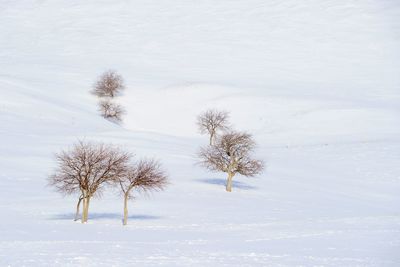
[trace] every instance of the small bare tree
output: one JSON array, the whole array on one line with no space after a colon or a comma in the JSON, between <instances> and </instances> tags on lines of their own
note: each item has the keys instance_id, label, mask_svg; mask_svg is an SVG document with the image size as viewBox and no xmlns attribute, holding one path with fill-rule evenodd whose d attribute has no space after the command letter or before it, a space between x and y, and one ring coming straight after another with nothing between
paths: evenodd
<instances>
[{"instance_id":1,"label":"small bare tree","mask_svg":"<svg viewBox=\"0 0 400 267\"><path fill-rule=\"evenodd\" d=\"M197 123L199 130L201 134L205 134L208 133L210 137L209 138L209 144L212 145L215 141L216 135L218 131L226 131L230 128L228 120L229 118L229 113L225 111L220 111L212 109L210 109L200 114L197 118Z\"/></svg>"},{"instance_id":2,"label":"small bare tree","mask_svg":"<svg viewBox=\"0 0 400 267\"><path fill-rule=\"evenodd\" d=\"M212 171L221 171L228 174L226 185L226 191L231 192L232 188L232 178L238 173L244 176L254 176L263 170L263 162L259 160L255 160L250 157L250 154L255 147L255 143L250 135L246 133L233 132L227 133L219 137L214 145L201 148L199 154L201 164Z\"/></svg>"},{"instance_id":3,"label":"small bare tree","mask_svg":"<svg viewBox=\"0 0 400 267\"><path fill-rule=\"evenodd\" d=\"M141 160L133 165L129 170L126 176L121 176L118 181L118 183L124 196L124 212L123 225L127 225L128 215L128 200L133 198L132 194L132 190L136 190L144 192L163 190L167 184L167 176L161 168L160 163L156 161L151 159L152 160Z\"/></svg>"},{"instance_id":4,"label":"small bare tree","mask_svg":"<svg viewBox=\"0 0 400 267\"><path fill-rule=\"evenodd\" d=\"M112 70L109 70L102 74L99 78L97 82L95 83L94 88L92 92L93 94L99 97L110 97L112 98L120 94L125 88L124 81L121 75Z\"/></svg>"},{"instance_id":5,"label":"small bare tree","mask_svg":"<svg viewBox=\"0 0 400 267\"><path fill-rule=\"evenodd\" d=\"M99 110L102 116L107 119L113 122L117 123L121 123L122 121L122 116L124 115L125 111L120 105L112 103L111 101L107 99L108 100L103 100L99 102Z\"/></svg>"},{"instance_id":6,"label":"small bare tree","mask_svg":"<svg viewBox=\"0 0 400 267\"><path fill-rule=\"evenodd\" d=\"M130 154L122 151L114 146L97 143L92 143L80 141L70 150L56 154L56 158L58 166L54 174L49 177L48 184L55 187L57 191L67 195L79 193L79 198L76 210L76 220L79 215L79 211L80 203L83 202L82 223L87 222L90 201L93 196L100 195L104 185L111 182L119 179L127 174L129 164Z\"/></svg>"}]
</instances>

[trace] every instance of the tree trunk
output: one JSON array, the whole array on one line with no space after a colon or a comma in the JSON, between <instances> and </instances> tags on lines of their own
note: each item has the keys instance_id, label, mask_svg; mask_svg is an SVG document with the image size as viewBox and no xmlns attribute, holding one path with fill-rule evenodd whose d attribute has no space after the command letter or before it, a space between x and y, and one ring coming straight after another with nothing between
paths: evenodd
<instances>
[{"instance_id":1,"label":"tree trunk","mask_svg":"<svg viewBox=\"0 0 400 267\"><path fill-rule=\"evenodd\" d=\"M234 174L232 173L228 173L228 176L226 184L226 191L231 192L232 190L232 181Z\"/></svg>"},{"instance_id":2,"label":"tree trunk","mask_svg":"<svg viewBox=\"0 0 400 267\"><path fill-rule=\"evenodd\" d=\"M83 197L81 196L80 195L76 208L76 212L74 221L77 221L79 218L80 209L80 205L82 201Z\"/></svg>"},{"instance_id":3,"label":"tree trunk","mask_svg":"<svg viewBox=\"0 0 400 267\"><path fill-rule=\"evenodd\" d=\"M128 199L129 193L127 192L124 197L124 212L123 225L127 225L128 215Z\"/></svg>"},{"instance_id":4,"label":"tree trunk","mask_svg":"<svg viewBox=\"0 0 400 267\"><path fill-rule=\"evenodd\" d=\"M83 206L82 210L81 223L84 223L85 221L85 216L87 201L86 197L84 195L83 200Z\"/></svg>"},{"instance_id":5,"label":"tree trunk","mask_svg":"<svg viewBox=\"0 0 400 267\"><path fill-rule=\"evenodd\" d=\"M86 196L83 200L83 208L82 219L82 223L86 223L88 219L88 215L90 200L90 196Z\"/></svg>"},{"instance_id":6,"label":"tree trunk","mask_svg":"<svg viewBox=\"0 0 400 267\"><path fill-rule=\"evenodd\" d=\"M216 130L214 130L210 133L210 137L209 142L210 146L216 145L215 144L217 134Z\"/></svg>"},{"instance_id":7,"label":"tree trunk","mask_svg":"<svg viewBox=\"0 0 400 267\"><path fill-rule=\"evenodd\" d=\"M85 220L85 224L88 220L88 216L89 208L90 200L90 196L87 197L86 209Z\"/></svg>"}]
</instances>

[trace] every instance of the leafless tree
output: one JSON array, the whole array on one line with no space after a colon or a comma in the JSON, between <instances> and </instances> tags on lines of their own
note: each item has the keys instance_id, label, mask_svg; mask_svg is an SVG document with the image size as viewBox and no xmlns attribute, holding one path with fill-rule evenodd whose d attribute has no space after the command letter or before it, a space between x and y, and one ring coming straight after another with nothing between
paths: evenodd
<instances>
[{"instance_id":1,"label":"leafless tree","mask_svg":"<svg viewBox=\"0 0 400 267\"><path fill-rule=\"evenodd\" d=\"M119 105L114 103L107 99L99 102L99 110L102 116L107 119L113 122L117 123L121 123L122 121L122 117L125 112L125 110Z\"/></svg>"},{"instance_id":2,"label":"leafless tree","mask_svg":"<svg viewBox=\"0 0 400 267\"><path fill-rule=\"evenodd\" d=\"M238 173L245 176L254 176L262 171L264 165L262 161L252 159L250 155L256 145L251 136L248 133L233 132L227 133L219 137L214 145L201 148L199 153L200 163L211 171L221 171L228 174L226 185L226 191L231 192L232 188L232 178Z\"/></svg>"},{"instance_id":3,"label":"leafless tree","mask_svg":"<svg viewBox=\"0 0 400 267\"><path fill-rule=\"evenodd\" d=\"M209 138L209 144L212 145L215 141L216 135L218 131L226 131L230 128L228 120L229 118L229 113L225 111L219 111L214 109L210 109L200 114L197 118L197 123L200 133L204 134L208 133L210 137Z\"/></svg>"},{"instance_id":4,"label":"leafless tree","mask_svg":"<svg viewBox=\"0 0 400 267\"><path fill-rule=\"evenodd\" d=\"M110 97L112 98L120 94L125 88L124 81L121 75L112 70L109 70L102 74L99 78L97 82L95 83L94 88L92 92L93 94L99 97Z\"/></svg>"},{"instance_id":5,"label":"leafless tree","mask_svg":"<svg viewBox=\"0 0 400 267\"><path fill-rule=\"evenodd\" d=\"M90 201L93 196L99 196L105 184L110 183L126 175L129 166L130 154L119 149L111 145L107 145L100 143L95 143L79 141L72 149L56 154L56 158L58 166L54 173L48 178L49 185L53 186L60 192L67 195L78 193L79 197L77 205L77 212L76 219L79 214L79 207L81 202L83 202L82 223L87 222Z\"/></svg>"},{"instance_id":6,"label":"leafless tree","mask_svg":"<svg viewBox=\"0 0 400 267\"><path fill-rule=\"evenodd\" d=\"M127 225L128 213L128 200L133 198L132 191L135 190L145 192L163 190L167 184L167 177L165 173L162 169L160 163L152 159L149 160L143 159L132 165L127 174L127 175L119 177L118 183L124 196L124 212L123 225Z\"/></svg>"}]
</instances>

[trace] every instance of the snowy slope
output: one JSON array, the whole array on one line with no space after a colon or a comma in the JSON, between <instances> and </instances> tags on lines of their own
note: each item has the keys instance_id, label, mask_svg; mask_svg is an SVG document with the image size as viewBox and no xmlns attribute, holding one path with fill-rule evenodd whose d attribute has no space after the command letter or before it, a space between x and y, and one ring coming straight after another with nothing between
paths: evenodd
<instances>
[{"instance_id":1,"label":"snowy slope","mask_svg":"<svg viewBox=\"0 0 400 267\"><path fill-rule=\"evenodd\" d=\"M16 1L0 1L0 212L0 266L343 266L396 266L400 265L400 100L400 5L395 1L189 1ZM149 197L139 196L130 205L131 216L128 227L121 226L122 202L117 192L110 192L92 202L88 225L72 222L75 197L62 197L46 186L46 178L54 168L54 153L73 144L77 139L100 140L120 145L139 156L154 156L162 161L170 176L171 184L167 191ZM235 177L234 190L230 195L223 190L225 175L207 172L196 165L196 150L208 140L196 133L195 116L209 106L229 110L235 128L252 132L260 146L256 155L267 162L266 172L255 178ZM125 78L129 88L119 100L128 110L122 128L97 116L96 101L89 91L97 75L109 68L117 69Z\"/></svg>"}]
</instances>

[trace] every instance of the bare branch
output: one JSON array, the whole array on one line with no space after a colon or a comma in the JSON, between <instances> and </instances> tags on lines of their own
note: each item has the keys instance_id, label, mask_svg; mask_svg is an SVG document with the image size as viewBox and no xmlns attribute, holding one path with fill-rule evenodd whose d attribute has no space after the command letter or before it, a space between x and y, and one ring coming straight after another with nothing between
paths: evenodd
<instances>
[{"instance_id":1,"label":"bare branch","mask_svg":"<svg viewBox=\"0 0 400 267\"><path fill-rule=\"evenodd\" d=\"M112 98L120 94L125 88L124 81L121 75L112 70L109 70L102 74L94 85L94 87L92 93L97 96L100 97L110 97Z\"/></svg>"},{"instance_id":2,"label":"bare branch","mask_svg":"<svg viewBox=\"0 0 400 267\"><path fill-rule=\"evenodd\" d=\"M99 102L99 110L102 116L107 119L111 121L116 123L120 123L122 120L122 115L126 114L125 113L125 110L120 105L112 103L111 101L107 99L108 100L103 100Z\"/></svg>"},{"instance_id":3,"label":"bare branch","mask_svg":"<svg viewBox=\"0 0 400 267\"><path fill-rule=\"evenodd\" d=\"M53 186L60 192L67 195L77 193L84 199L84 206L87 205L86 209L88 209L88 204L91 197L100 195L104 185L127 175L128 171L129 162L131 155L113 146L100 143L93 143L80 141L67 151L63 151L56 155L57 167L54 173L49 177L48 181L49 185ZM86 215L85 220L88 220Z\"/></svg>"},{"instance_id":4,"label":"bare branch","mask_svg":"<svg viewBox=\"0 0 400 267\"><path fill-rule=\"evenodd\" d=\"M219 137L214 145L201 148L199 152L200 164L212 171L221 171L228 174L227 191L230 191L232 177L238 173L244 176L254 176L261 172L262 172L264 165L262 161L251 159L250 155L255 147L255 143L250 135L246 133L230 132Z\"/></svg>"},{"instance_id":5,"label":"bare branch","mask_svg":"<svg viewBox=\"0 0 400 267\"><path fill-rule=\"evenodd\" d=\"M199 130L201 134L206 134L206 133L210 135L210 146L215 141L216 135L218 131L226 131L230 129L230 127L228 121L229 117L229 113L225 111L220 111L212 109L211 109L204 112L197 117L197 123Z\"/></svg>"},{"instance_id":6,"label":"bare branch","mask_svg":"<svg viewBox=\"0 0 400 267\"><path fill-rule=\"evenodd\" d=\"M167 177L164 171L163 171L159 162L153 159L142 159L131 166L128 171L126 176L120 177L118 181L122 191L128 194L131 198L130 191L133 189L146 192L153 191L158 191L163 190L168 183Z\"/></svg>"},{"instance_id":7,"label":"bare branch","mask_svg":"<svg viewBox=\"0 0 400 267\"><path fill-rule=\"evenodd\" d=\"M144 192L155 191L163 190L168 183L166 175L162 169L159 162L152 159L149 160L143 159L131 166L125 176L121 176L116 182L120 187L124 195L124 212L123 225L126 225L128 220L128 200L133 198L132 194L132 190L136 190Z\"/></svg>"}]
</instances>

